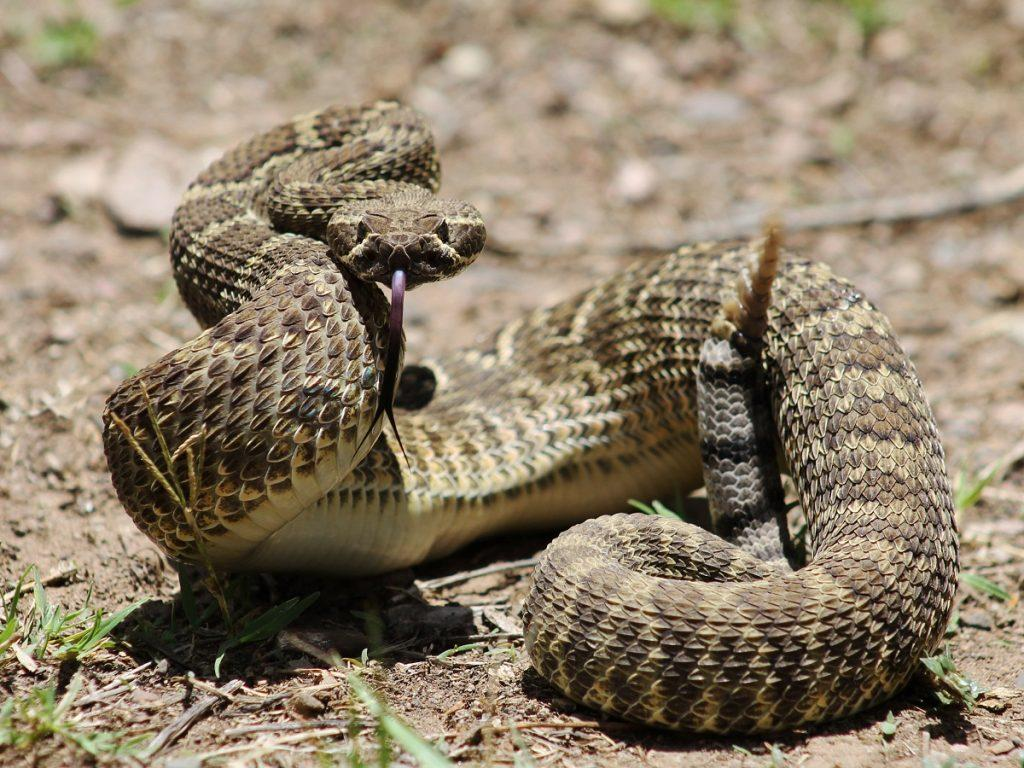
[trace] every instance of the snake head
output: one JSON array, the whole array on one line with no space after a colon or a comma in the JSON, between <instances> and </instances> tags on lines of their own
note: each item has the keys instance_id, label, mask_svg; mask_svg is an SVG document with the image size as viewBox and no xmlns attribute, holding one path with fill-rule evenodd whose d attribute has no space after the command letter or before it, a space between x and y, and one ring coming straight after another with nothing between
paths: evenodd
<instances>
[{"instance_id":1,"label":"snake head","mask_svg":"<svg viewBox=\"0 0 1024 768\"><path fill-rule=\"evenodd\" d=\"M348 202L336 210L328 226L327 239L334 257L363 279L389 285L396 269L406 272L409 288L454 276L471 264L483 247L486 232L479 213L473 206L465 202L438 199L427 190L409 185L401 185L398 191L375 199Z\"/></svg>"},{"instance_id":2,"label":"snake head","mask_svg":"<svg viewBox=\"0 0 1024 768\"><path fill-rule=\"evenodd\" d=\"M484 245L486 234L479 212L467 202L437 199L429 190L409 184L389 184L388 191L379 197L345 202L335 210L327 227L327 240L333 257L363 280L391 286L391 302L385 363L378 396L378 405L369 434L374 434L373 427L386 415L405 454L393 411L393 406L400 369L403 338L403 309L406 290L423 283L449 278L459 273L473 262Z\"/></svg>"}]
</instances>

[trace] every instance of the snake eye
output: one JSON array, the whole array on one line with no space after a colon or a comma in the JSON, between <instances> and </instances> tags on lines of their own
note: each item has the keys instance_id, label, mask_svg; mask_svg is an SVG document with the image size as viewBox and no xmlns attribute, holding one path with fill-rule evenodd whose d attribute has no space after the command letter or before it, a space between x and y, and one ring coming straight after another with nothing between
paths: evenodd
<instances>
[{"instance_id":1,"label":"snake eye","mask_svg":"<svg viewBox=\"0 0 1024 768\"><path fill-rule=\"evenodd\" d=\"M447 243L450 236L448 224L446 218L441 218L435 228L434 233L442 242Z\"/></svg>"}]
</instances>

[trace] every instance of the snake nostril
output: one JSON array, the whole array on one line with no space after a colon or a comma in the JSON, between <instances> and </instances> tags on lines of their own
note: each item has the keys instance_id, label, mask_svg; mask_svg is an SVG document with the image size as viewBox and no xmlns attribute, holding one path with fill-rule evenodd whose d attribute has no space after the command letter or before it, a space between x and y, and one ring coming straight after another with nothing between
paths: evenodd
<instances>
[{"instance_id":1,"label":"snake nostril","mask_svg":"<svg viewBox=\"0 0 1024 768\"><path fill-rule=\"evenodd\" d=\"M434 233L443 243L448 243L450 238L449 226L446 219L442 218L441 219L435 228Z\"/></svg>"}]
</instances>

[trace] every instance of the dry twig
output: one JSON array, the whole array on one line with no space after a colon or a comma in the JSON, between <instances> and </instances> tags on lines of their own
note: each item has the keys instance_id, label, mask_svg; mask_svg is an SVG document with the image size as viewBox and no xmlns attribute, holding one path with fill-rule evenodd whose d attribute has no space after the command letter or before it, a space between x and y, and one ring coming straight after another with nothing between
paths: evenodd
<instances>
[{"instance_id":1,"label":"dry twig","mask_svg":"<svg viewBox=\"0 0 1024 768\"><path fill-rule=\"evenodd\" d=\"M779 213L776 217L784 231L789 232L881 223L891 223L939 218L1010 203L1024 198L1024 163L1005 173L972 181L963 185L944 187L930 191L893 196L812 205ZM753 236L761 230L765 215L763 211L720 219L687 224L683 233L668 238L640 243L634 251L657 251L670 250L685 242L734 239Z\"/></svg>"},{"instance_id":2,"label":"dry twig","mask_svg":"<svg viewBox=\"0 0 1024 768\"><path fill-rule=\"evenodd\" d=\"M228 698L244 684L242 680L232 680L217 690L217 694L209 694L194 704L173 722L162 730L149 744L143 754L147 757L151 757L181 737L197 722L226 697Z\"/></svg>"},{"instance_id":3,"label":"dry twig","mask_svg":"<svg viewBox=\"0 0 1024 768\"><path fill-rule=\"evenodd\" d=\"M40 579L41 585L45 587L63 585L74 579L77 575L78 567L73 561L65 560L61 560L54 569L45 576ZM6 604L13 600L16 589L11 589L3 595L2 602Z\"/></svg>"},{"instance_id":4,"label":"dry twig","mask_svg":"<svg viewBox=\"0 0 1024 768\"><path fill-rule=\"evenodd\" d=\"M242 726L225 730L222 734L228 738L244 736L256 733L287 731L302 731L323 728L333 728L343 732L350 727L351 723L347 720L335 719L320 719L300 722L264 723Z\"/></svg>"},{"instance_id":5,"label":"dry twig","mask_svg":"<svg viewBox=\"0 0 1024 768\"><path fill-rule=\"evenodd\" d=\"M461 572L447 576L429 580L415 582L416 587L422 590L432 590L450 586L461 583L477 577L523 568L536 566L538 558L528 558L520 560L494 564L477 569Z\"/></svg>"}]
</instances>

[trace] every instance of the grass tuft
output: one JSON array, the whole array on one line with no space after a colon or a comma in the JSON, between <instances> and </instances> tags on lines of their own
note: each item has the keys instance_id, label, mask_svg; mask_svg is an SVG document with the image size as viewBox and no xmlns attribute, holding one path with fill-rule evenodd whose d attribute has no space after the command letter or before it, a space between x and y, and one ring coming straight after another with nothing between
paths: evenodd
<instances>
[{"instance_id":1,"label":"grass tuft","mask_svg":"<svg viewBox=\"0 0 1024 768\"><path fill-rule=\"evenodd\" d=\"M845 7L858 26L863 38L869 39L891 23L890 14L882 0L832 0Z\"/></svg>"},{"instance_id":2,"label":"grass tuft","mask_svg":"<svg viewBox=\"0 0 1024 768\"><path fill-rule=\"evenodd\" d=\"M204 583L217 602L225 622L231 628L234 624L229 607L223 582L206 551L204 534L198 523L194 512L199 491L199 482L205 461L205 431L201 430L191 435L172 453L160 426L156 412L145 384L141 380L139 384L146 406L147 414L161 453L164 469L160 469L154 457L149 455L121 417L114 413L110 414L112 421L138 455L149 473L165 490L180 510L191 530L199 562L207 572ZM186 471L188 479L188 494L184 489L174 469L175 463L183 454L186 458Z\"/></svg>"},{"instance_id":3,"label":"grass tuft","mask_svg":"<svg viewBox=\"0 0 1024 768\"><path fill-rule=\"evenodd\" d=\"M85 66L93 63L98 50L99 36L94 25L86 19L78 17L60 21L54 20L47 20L42 29L30 40L30 49L33 59L42 66L56 69L77 66Z\"/></svg>"},{"instance_id":4,"label":"grass tuft","mask_svg":"<svg viewBox=\"0 0 1024 768\"><path fill-rule=\"evenodd\" d=\"M942 653L934 656L921 658L921 663L931 676L933 685L933 693L941 703L947 705L958 703L969 711L973 710L977 702L978 696L985 690L981 685L958 670L947 647Z\"/></svg>"},{"instance_id":5,"label":"grass tuft","mask_svg":"<svg viewBox=\"0 0 1024 768\"><path fill-rule=\"evenodd\" d=\"M879 729L884 740L888 741L892 739L896 732L898 727L898 723L894 717L892 711L889 711L885 720L879 724Z\"/></svg>"},{"instance_id":6,"label":"grass tuft","mask_svg":"<svg viewBox=\"0 0 1024 768\"><path fill-rule=\"evenodd\" d=\"M686 31L706 31L719 32L731 28L736 23L738 8L736 0L650 0L650 6L655 15L665 21Z\"/></svg>"},{"instance_id":7,"label":"grass tuft","mask_svg":"<svg viewBox=\"0 0 1024 768\"><path fill-rule=\"evenodd\" d=\"M214 676L219 678L221 666L228 652L243 645L262 642L271 639L300 615L319 598L319 591L302 598L292 598L270 608L238 627L232 617L227 596L227 585L214 566L205 546L205 535L196 518L195 511L205 459L205 433L202 429L192 434L173 450L163 432L152 400L144 383L139 384L145 404L148 419L159 450L158 458L149 454L129 427L117 414L111 413L111 419L137 454L151 476L162 486L187 522L193 535L198 563L206 573L203 583L216 602L227 630L227 636L220 644L214 663ZM187 566L178 569L182 610L194 634L198 630L206 617L200 615ZM187 486L180 479L175 467L184 456Z\"/></svg>"},{"instance_id":8,"label":"grass tuft","mask_svg":"<svg viewBox=\"0 0 1024 768\"><path fill-rule=\"evenodd\" d=\"M23 574L15 588L11 600L3 605L5 619L0 634L0 667L13 657L30 670L35 666L35 662L50 659L61 661L78 661L96 651L112 647L114 643L110 636L121 623L149 599L142 599L108 615L101 609L91 606L91 588L81 608L69 610L51 601L42 583L37 569L33 565ZM21 605L25 594L24 584L31 573L34 578L32 605L25 611Z\"/></svg>"},{"instance_id":9,"label":"grass tuft","mask_svg":"<svg viewBox=\"0 0 1024 768\"><path fill-rule=\"evenodd\" d=\"M82 677L76 673L64 694L58 701L56 686L34 688L26 696L7 699L0 707L0 745L22 750L31 749L36 743L49 738L55 738L76 746L95 758L128 757L141 755L149 734L128 736L122 732L112 731L92 731L84 729L70 717L70 711L82 687Z\"/></svg>"},{"instance_id":10,"label":"grass tuft","mask_svg":"<svg viewBox=\"0 0 1024 768\"><path fill-rule=\"evenodd\" d=\"M953 482L955 507L958 513L962 513L974 507L980 500L985 489L992 483L1000 479L1006 471L1024 456L1024 443L1019 443L1006 454L998 458L978 471L973 473L962 467L958 472Z\"/></svg>"},{"instance_id":11,"label":"grass tuft","mask_svg":"<svg viewBox=\"0 0 1024 768\"><path fill-rule=\"evenodd\" d=\"M979 502L985 488L994 481L1001 469L1001 465L995 464L974 475L970 475L966 470L960 469L954 481L954 503L957 510L963 512L975 506Z\"/></svg>"}]
</instances>

